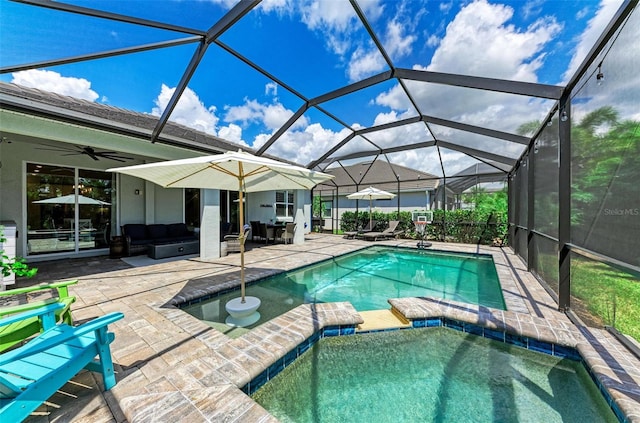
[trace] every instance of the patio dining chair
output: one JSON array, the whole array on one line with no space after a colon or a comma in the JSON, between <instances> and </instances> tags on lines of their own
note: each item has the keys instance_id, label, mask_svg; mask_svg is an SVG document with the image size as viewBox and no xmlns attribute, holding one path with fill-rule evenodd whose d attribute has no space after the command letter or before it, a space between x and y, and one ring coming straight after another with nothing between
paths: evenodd
<instances>
[{"instance_id":1,"label":"patio dining chair","mask_svg":"<svg viewBox=\"0 0 640 423\"><path fill-rule=\"evenodd\" d=\"M227 253L236 252L241 252L240 243L240 234L231 234L224 236L224 241L227 242ZM244 231L245 236L244 243L251 236L252 230L249 225L245 225L245 233Z\"/></svg>"},{"instance_id":2,"label":"patio dining chair","mask_svg":"<svg viewBox=\"0 0 640 423\"><path fill-rule=\"evenodd\" d=\"M283 240L286 245L290 239L292 244L293 242L294 234L296 226L296 223L292 223L288 222L290 223L286 223L284 230L281 235L281 239Z\"/></svg>"}]
</instances>

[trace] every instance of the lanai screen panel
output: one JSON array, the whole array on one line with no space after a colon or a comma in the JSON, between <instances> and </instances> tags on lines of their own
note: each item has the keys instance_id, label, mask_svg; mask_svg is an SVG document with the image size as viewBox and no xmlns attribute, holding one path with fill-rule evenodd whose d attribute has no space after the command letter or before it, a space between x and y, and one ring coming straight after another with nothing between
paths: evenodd
<instances>
[{"instance_id":1,"label":"lanai screen panel","mask_svg":"<svg viewBox=\"0 0 640 423\"><path fill-rule=\"evenodd\" d=\"M499 138L487 136L471 132L438 125L430 124L429 127L437 140L454 144L461 147L466 147L477 150L483 153L487 153L501 157L505 159L502 163L514 165L515 161L523 152L526 146L521 144ZM490 156L485 159L491 160ZM497 156L494 160L498 160Z\"/></svg>"},{"instance_id":2,"label":"lanai screen panel","mask_svg":"<svg viewBox=\"0 0 640 423\"><path fill-rule=\"evenodd\" d=\"M533 207L534 215L533 228L535 232L532 236L532 263L530 263L532 270L539 274L556 293L558 293L558 267L557 263L558 251L558 224L559 202L558 182L559 178L559 133L558 118L557 113L546 126L534 143L533 154L529 156L528 162L534 168L533 183L534 188L533 197L534 202Z\"/></svg>"},{"instance_id":3,"label":"lanai screen panel","mask_svg":"<svg viewBox=\"0 0 640 423\"><path fill-rule=\"evenodd\" d=\"M635 266L640 266L640 201L638 197L638 182L640 178L640 105L636 90L640 83L637 70L639 65L637 41L640 37L640 13L636 9L618 36L610 42L578 85L580 89L572 96L572 243ZM603 78L599 81L597 75L601 71Z\"/></svg>"},{"instance_id":4,"label":"lanai screen panel","mask_svg":"<svg viewBox=\"0 0 640 423\"><path fill-rule=\"evenodd\" d=\"M172 31L76 14L40 7L31 7L8 1L2 1L2 35L0 39L0 62L2 66L31 64L41 61L73 57L107 51L188 38L193 35L182 32ZM157 18L166 21L166 17L160 5ZM169 2L157 2L162 5ZM100 5L92 3L90 7ZM198 28L188 25L191 28Z\"/></svg>"},{"instance_id":5,"label":"lanai screen panel","mask_svg":"<svg viewBox=\"0 0 640 423\"><path fill-rule=\"evenodd\" d=\"M294 10L285 11L282 4L263 2L231 28L221 37L221 41L287 84L307 99L315 97L389 69L385 64L380 53L375 50L368 50L371 59L381 64L380 69L367 71L351 60L360 44L369 46L370 38L349 2L321 2L314 4L298 3L290 5ZM330 14L333 19L325 19L326 13ZM315 6L324 10L314 10Z\"/></svg>"},{"instance_id":6,"label":"lanai screen panel","mask_svg":"<svg viewBox=\"0 0 640 423\"><path fill-rule=\"evenodd\" d=\"M266 151L266 153L303 165L310 163L335 146L353 132L315 108L311 108L301 115L296 122L280 135ZM271 141L271 136L264 135L264 143ZM258 145L262 146L263 140L259 140Z\"/></svg>"},{"instance_id":7,"label":"lanai screen panel","mask_svg":"<svg viewBox=\"0 0 640 423\"><path fill-rule=\"evenodd\" d=\"M403 80L410 91L422 114L438 118L453 120L459 122L495 130L517 134L518 128L523 124L532 120L542 120L550 110L555 101L508 93L490 91L479 89L409 80Z\"/></svg>"},{"instance_id":8,"label":"lanai screen panel","mask_svg":"<svg viewBox=\"0 0 640 423\"><path fill-rule=\"evenodd\" d=\"M314 170L322 170L329 166L337 166L336 160L340 160L342 164L348 163L352 164L368 160L366 157L375 156L379 155L379 149L377 148L369 141L365 137L357 135L349 138L344 136L339 142L344 144L338 148L334 153L329 155L329 157L317 166ZM352 131L345 131L343 132L348 134Z\"/></svg>"},{"instance_id":9,"label":"lanai screen panel","mask_svg":"<svg viewBox=\"0 0 640 423\"><path fill-rule=\"evenodd\" d=\"M557 116L553 121L552 125L546 127L536 141L534 145L533 155L529 157L529 161L533 160L534 172L534 223L533 228L537 231L557 239L558 235L558 213L559 195L558 191L559 165L558 159L559 155L559 140Z\"/></svg>"},{"instance_id":10,"label":"lanai screen panel","mask_svg":"<svg viewBox=\"0 0 640 423\"><path fill-rule=\"evenodd\" d=\"M212 44L206 51L175 108L169 117L169 121L173 121L238 144L238 148L246 148L250 146L259 146L271 137L303 103L299 98L261 73L245 64L219 46ZM176 86L162 85L162 97L157 108L163 111Z\"/></svg>"},{"instance_id":11,"label":"lanai screen panel","mask_svg":"<svg viewBox=\"0 0 640 423\"><path fill-rule=\"evenodd\" d=\"M408 169L418 170L429 175L423 175L401 174L403 179L410 180L416 179L421 180L426 178L430 179L434 176L440 179L443 175L442 168L440 161L441 155L435 146L429 147L417 148L385 155L392 164L405 163Z\"/></svg>"},{"instance_id":12,"label":"lanai screen panel","mask_svg":"<svg viewBox=\"0 0 640 423\"><path fill-rule=\"evenodd\" d=\"M402 114L398 114L395 110L382 102L380 98L383 94L397 85L397 80L393 79L388 79L370 86L365 87L352 92L345 93L335 98L326 101L322 101L318 106L339 118L354 129L354 130L373 127L417 116L416 109L411 109ZM408 101L405 93L403 92L398 94L402 101ZM341 93L329 93L337 95Z\"/></svg>"},{"instance_id":13,"label":"lanai screen panel","mask_svg":"<svg viewBox=\"0 0 640 423\"><path fill-rule=\"evenodd\" d=\"M386 149L394 147L407 146L433 140L433 138L428 131L426 126L421 122L410 124L406 124L401 126L390 128L368 133L362 136L365 137L381 149Z\"/></svg>"}]
</instances>

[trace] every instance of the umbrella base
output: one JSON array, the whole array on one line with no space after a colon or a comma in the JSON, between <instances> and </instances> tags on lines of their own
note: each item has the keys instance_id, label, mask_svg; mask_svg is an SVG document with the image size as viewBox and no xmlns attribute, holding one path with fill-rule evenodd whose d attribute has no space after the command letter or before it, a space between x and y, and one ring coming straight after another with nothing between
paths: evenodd
<instances>
[{"instance_id":1,"label":"umbrella base","mask_svg":"<svg viewBox=\"0 0 640 423\"><path fill-rule=\"evenodd\" d=\"M260 298L249 296L245 296L245 301L243 304L241 297L235 298L226 303L225 308L229 315L225 321L228 326L242 327L248 326L255 323L260 319L260 315L257 311L261 304Z\"/></svg>"}]
</instances>

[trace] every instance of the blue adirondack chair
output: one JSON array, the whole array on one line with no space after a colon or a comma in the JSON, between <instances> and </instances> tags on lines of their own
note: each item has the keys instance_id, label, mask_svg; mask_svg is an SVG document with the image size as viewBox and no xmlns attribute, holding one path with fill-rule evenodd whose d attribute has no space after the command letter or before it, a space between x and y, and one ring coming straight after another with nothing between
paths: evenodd
<instances>
[{"instance_id":1,"label":"blue adirondack chair","mask_svg":"<svg viewBox=\"0 0 640 423\"><path fill-rule=\"evenodd\" d=\"M106 331L108 325L124 317L122 313L111 313L76 327L63 323L55 324L55 312L65 305L56 302L36 310L0 319L0 325L8 324L12 322L37 316L41 319L44 332L20 347L0 355L0 422L19 422L26 418L83 368L102 373L105 390L112 388L116 383L109 344L115 339L114 334Z\"/></svg>"}]
</instances>

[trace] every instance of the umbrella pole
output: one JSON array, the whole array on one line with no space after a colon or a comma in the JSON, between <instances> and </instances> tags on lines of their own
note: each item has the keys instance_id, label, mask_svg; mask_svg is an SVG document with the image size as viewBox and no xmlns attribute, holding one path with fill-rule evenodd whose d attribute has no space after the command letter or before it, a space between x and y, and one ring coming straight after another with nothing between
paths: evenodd
<instances>
[{"instance_id":1,"label":"umbrella pole","mask_svg":"<svg viewBox=\"0 0 640 423\"><path fill-rule=\"evenodd\" d=\"M370 194L370 206L369 211L370 219L369 226L369 230L373 231L372 224L372 198Z\"/></svg>"},{"instance_id":2,"label":"umbrella pole","mask_svg":"<svg viewBox=\"0 0 640 423\"><path fill-rule=\"evenodd\" d=\"M242 180L243 176L242 163L240 163L239 166L240 173L239 182L239 211L240 237L240 248L241 268L240 272L241 286L241 303L245 303L245 277L244 254L245 249L244 245L245 241L244 220L244 208L243 199Z\"/></svg>"}]
</instances>

